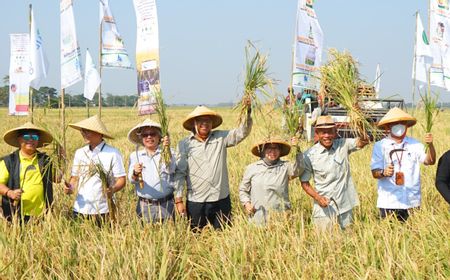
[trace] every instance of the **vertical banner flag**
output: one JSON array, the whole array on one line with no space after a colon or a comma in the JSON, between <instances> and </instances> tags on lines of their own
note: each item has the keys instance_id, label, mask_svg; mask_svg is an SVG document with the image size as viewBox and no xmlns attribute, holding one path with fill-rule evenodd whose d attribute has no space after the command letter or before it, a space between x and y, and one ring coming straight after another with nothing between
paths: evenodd
<instances>
[{"instance_id":1,"label":"vertical banner flag","mask_svg":"<svg viewBox=\"0 0 450 280\"><path fill-rule=\"evenodd\" d=\"M159 37L157 13L156 0L133 0L137 21L137 32L136 55L136 65L138 76L138 92L139 96L138 101L138 111L139 115L151 114L155 113L155 99L154 94L160 87L159 43Z\"/></svg>"},{"instance_id":2,"label":"vertical banner flag","mask_svg":"<svg viewBox=\"0 0 450 280\"><path fill-rule=\"evenodd\" d=\"M43 41L35 22L34 15L33 11L31 11L31 22L30 45L30 86L38 90L40 87L41 81L47 77L48 67L48 61L46 56L43 50Z\"/></svg>"},{"instance_id":3,"label":"vertical banner flag","mask_svg":"<svg viewBox=\"0 0 450 280\"><path fill-rule=\"evenodd\" d=\"M424 29L420 15L417 12L416 21L416 43L415 52L416 52L414 57L415 61L414 65L415 69L413 69L413 76L412 78L423 83L427 83L428 79L428 74L432 61L433 54L430 46L428 38Z\"/></svg>"},{"instance_id":4,"label":"vertical banner flag","mask_svg":"<svg viewBox=\"0 0 450 280\"><path fill-rule=\"evenodd\" d=\"M376 72L375 79L374 87L377 97L378 97L380 89L381 79L381 75L380 64L378 63L376 68Z\"/></svg>"},{"instance_id":5,"label":"vertical banner flag","mask_svg":"<svg viewBox=\"0 0 450 280\"><path fill-rule=\"evenodd\" d=\"M110 67L131 68L131 63L127 52L124 46L124 43L119 33L113 16L109 7L109 0L100 0L100 19L102 26L102 45L101 62L101 66Z\"/></svg>"},{"instance_id":6,"label":"vertical banner flag","mask_svg":"<svg viewBox=\"0 0 450 280\"><path fill-rule=\"evenodd\" d=\"M444 81L449 79L444 76L450 76L450 61L446 61L444 58L448 56L447 52L449 52L450 42L450 20L449 1L435 0L430 0L430 43L433 59L433 61L430 70L430 84L436 86L444 88L446 84L450 84L450 81Z\"/></svg>"},{"instance_id":7,"label":"vertical banner flag","mask_svg":"<svg viewBox=\"0 0 450 280\"><path fill-rule=\"evenodd\" d=\"M87 99L92 100L95 94L95 93L101 82L100 76L94 64L91 56L88 50L87 49L86 54L85 74L84 77L84 97Z\"/></svg>"},{"instance_id":8,"label":"vertical banner flag","mask_svg":"<svg viewBox=\"0 0 450 280\"><path fill-rule=\"evenodd\" d=\"M295 46L293 77L293 87L312 89L318 89L319 84L315 74L318 70L321 64L322 51L323 45L323 33L320 26L315 12L313 8L313 4L314 0L299 0L297 11L297 20Z\"/></svg>"},{"instance_id":9,"label":"vertical banner flag","mask_svg":"<svg viewBox=\"0 0 450 280\"><path fill-rule=\"evenodd\" d=\"M82 80L81 67L81 54L76 35L76 31L73 11L72 0L60 0L60 12L61 32L60 36L61 52L61 88L66 88Z\"/></svg>"},{"instance_id":10,"label":"vertical banner flag","mask_svg":"<svg viewBox=\"0 0 450 280\"><path fill-rule=\"evenodd\" d=\"M20 34L10 34L11 50L9 77L9 114L23 116L28 115L29 105L29 96L30 74L29 72L30 68L30 59L29 55L30 47L30 37L28 33L22 33Z\"/></svg>"}]
</instances>

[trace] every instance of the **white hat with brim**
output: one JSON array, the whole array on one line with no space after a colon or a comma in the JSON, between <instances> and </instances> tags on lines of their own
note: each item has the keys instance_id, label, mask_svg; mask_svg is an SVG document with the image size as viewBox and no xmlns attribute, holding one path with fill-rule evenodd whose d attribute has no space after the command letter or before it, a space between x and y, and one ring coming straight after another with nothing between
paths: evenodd
<instances>
[{"instance_id":1,"label":"white hat with brim","mask_svg":"<svg viewBox=\"0 0 450 280\"><path fill-rule=\"evenodd\" d=\"M326 115L322 116L319 116L315 124L315 128L318 129L332 128L335 127L335 123L333 119L330 115Z\"/></svg>"},{"instance_id":2,"label":"white hat with brim","mask_svg":"<svg viewBox=\"0 0 450 280\"><path fill-rule=\"evenodd\" d=\"M141 123L140 123L133 128L128 132L128 140L134 144L138 145L142 145L142 142L140 137L139 134L143 127L152 127L157 128L161 133L161 125L158 123L150 119L146 119Z\"/></svg>"},{"instance_id":3,"label":"white hat with brim","mask_svg":"<svg viewBox=\"0 0 450 280\"><path fill-rule=\"evenodd\" d=\"M80 131L83 129L91 131L96 132L103 135L103 137L111 139L113 139L109 131L108 131L98 115L95 115L91 117L73 124L69 124L69 127L73 128Z\"/></svg>"},{"instance_id":4,"label":"white hat with brim","mask_svg":"<svg viewBox=\"0 0 450 280\"><path fill-rule=\"evenodd\" d=\"M282 157L288 155L291 149L291 147L287 142L280 139L269 139L255 144L251 150L252 154L258 157L263 157L263 152L266 145L271 144L275 144L279 145L280 149L280 157Z\"/></svg>"},{"instance_id":5,"label":"white hat with brim","mask_svg":"<svg viewBox=\"0 0 450 280\"><path fill-rule=\"evenodd\" d=\"M222 117L219 114L205 106L197 106L186 118L183 123L183 127L187 130L192 131L194 127L194 119L197 117L203 116L207 116L211 117L212 121L212 127L213 129L221 125L223 120L222 121Z\"/></svg>"},{"instance_id":6,"label":"white hat with brim","mask_svg":"<svg viewBox=\"0 0 450 280\"><path fill-rule=\"evenodd\" d=\"M44 129L37 126L30 122L27 122L21 126L10 130L5 133L3 137L4 141L8 144L15 147L20 147L19 143L18 138L23 132L28 131L37 131L40 137L38 143L38 148L41 147L45 146L49 144L53 141L53 136L48 132Z\"/></svg>"},{"instance_id":7,"label":"white hat with brim","mask_svg":"<svg viewBox=\"0 0 450 280\"><path fill-rule=\"evenodd\" d=\"M382 119L378 122L377 126L381 127L385 127L389 124L401 122L405 122L408 127L410 127L416 124L417 120L412 116L397 107L393 107L395 108L390 109Z\"/></svg>"}]
</instances>

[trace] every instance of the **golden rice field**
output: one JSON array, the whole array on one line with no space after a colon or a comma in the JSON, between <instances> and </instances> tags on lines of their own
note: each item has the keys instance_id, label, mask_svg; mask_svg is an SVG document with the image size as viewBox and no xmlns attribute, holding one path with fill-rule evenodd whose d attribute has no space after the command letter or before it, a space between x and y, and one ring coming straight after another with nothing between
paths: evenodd
<instances>
[{"instance_id":1,"label":"golden rice field","mask_svg":"<svg viewBox=\"0 0 450 280\"><path fill-rule=\"evenodd\" d=\"M370 175L370 160L372 144L351 156L352 174L360 196L361 205L355 209L355 223L350 230L343 231L336 229L328 233L317 233L310 223L312 201L301 189L298 179L291 182L290 193L293 210L289 217L280 216L265 227L257 227L247 223L244 213L238 202L238 186L246 165L257 159L249 153L252 145L269 133L280 134L281 115L269 110L257 118L251 135L236 147L229 149L228 162L234 218L234 226L218 232L208 229L199 234L190 233L187 221L179 219L174 223L159 225L141 225L135 214L136 197L130 185L118 194L119 218L118 223L111 227L98 228L89 222L75 223L67 218L74 198L63 195L61 186L55 186L55 205L53 213L37 223L28 224L24 228L8 225L4 220L0 221L0 279L450 279L450 216L449 207L434 187L435 166L422 168L423 193L422 208L405 224L379 220L376 205L376 182ZM103 109L103 121L116 138L108 142L120 150L126 160L135 147L126 138L127 132L143 118L136 117L135 110L129 109ZM434 127L435 145L439 156L450 147L450 111L445 111L439 115ZM169 108L170 128L173 146L188 133L182 129L181 122L193 108ZM45 123L55 134L59 134L58 110L44 112L40 109L35 112L36 124ZM67 133L67 155L72 159L75 149L84 144L78 131L68 128ZM6 109L0 109L1 134L25 122L23 118L6 117ZM234 128L238 114L227 108L216 109L225 117L222 129ZM76 122L86 117L85 109L68 109L67 122ZM0 154L5 155L14 149L1 142ZM422 138L423 130L419 124L414 127L414 137ZM302 143L303 150L311 144ZM424 119L419 114L419 123Z\"/></svg>"}]
</instances>

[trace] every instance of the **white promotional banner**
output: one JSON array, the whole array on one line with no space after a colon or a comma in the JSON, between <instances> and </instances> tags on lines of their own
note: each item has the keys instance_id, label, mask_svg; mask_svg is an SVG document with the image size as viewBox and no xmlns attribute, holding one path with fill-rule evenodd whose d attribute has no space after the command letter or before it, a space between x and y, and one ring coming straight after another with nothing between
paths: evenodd
<instances>
[{"instance_id":1,"label":"white promotional banner","mask_svg":"<svg viewBox=\"0 0 450 280\"><path fill-rule=\"evenodd\" d=\"M41 81L47 77L48 67L49 64L43 49L43 41L38 29L37 29L36 25L33 11L31 11L31 24L30 43L31 41L30 48L30 86L38 90L41 84Z\"/></svg>"},{"instance_id":2,"label":"white promotional banner","mask_svg":"<svg viewBox=\"0 0 450 280\"><path fill-rule=\"evenodd\" d=\"M413 66L414 68L412 72L413 74L412 78L416 80L424 83L428 83L428 74L433 61L433 54L429 42L428 38L424 29L420 15L417 12L416 17L416 43L414 61ZM441 71L437 73L433 73L432 78L435 83L438 83L439 79L442 79L442 73Z\"/></svg>"},{"instance_id":3,"label":"white promotional banner","mask_svg":"<svg viewBox=\"0 0 450 280\"><path fill-rule=\"evenodd\" d=\"M60 36L61 58L61 88L66 88L82 80L81 59L81 54L76 35L76 31L72 4L72 0L60 0L60 10L61 32Z\"/></svg>"},{"instance_id":4,"label":"white promotional banner","mask_svg":"<svg viewBox=\"0 0 450 280\"><path fill-rule=\"evenodd\" d=\"M319 85L317 78L317 72L321 64L323 44L323 33L318 21L316 14L313 8L313 0L299 0L297 11L297 18L296 35L294 56L293 83L293 87L312 89L318 89Z\"/></svg>"},{"instance_id":5,"label":"white promotional banner","mask_svg":"<svg viewBox=\"0 0 450 280\"><path fill-rule=\"evenodd\" d=\"M156 0L133 0L137 21L136 63L136 66L138 74L138 92L139 96L138 101L138 109L139 115L151 114L155 113L155 102L154 92L160 90L160 76L159 53L159 36Z\"/></svg>"},{"instance_id":6,"label":"white promotional banner","mask_svg":"<svg viewBox=\"0 0 450 280\"><path fill-rule=\"evenodd\" d=\"M9 75L9 115L28 115L29 106L30 64L30 58L29 54L30 48L30 37L28 33L23 33L19 34L10 34L11 51Z\"/></svg>"},{"instance_id":7,"label":"white promotional banner","mask_svg":"<svg viewBox=\"0 0 450 280\"><path fill-rule=\"evenodd\" d=\"M85 74L84 77L84 97L87 99L92 100L101 82L100 76L94 64L91 56L88 50L87 49L86 54Z\"/></svg>"},{"instance_id":8,"label":"white promotional banner","mask_svg":"<svg viewBox=\"0 0 450 280\"><path fill-rule=\"evenodd\" d=\"M114 18L110 9L108 0L100 0L100 19L102 26L102 44L101 65L106 67L110 67L131 68L131 63L127 52L125 48L123 40L120 35L117 28Z\"/></svg>"}]
</instances>

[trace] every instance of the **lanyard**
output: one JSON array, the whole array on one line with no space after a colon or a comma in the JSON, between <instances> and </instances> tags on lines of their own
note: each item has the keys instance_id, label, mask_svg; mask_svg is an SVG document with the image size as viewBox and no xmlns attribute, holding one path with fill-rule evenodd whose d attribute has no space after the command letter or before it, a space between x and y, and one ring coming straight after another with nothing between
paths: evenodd
<instances>
[{"instance_id":1,"label":"lanyard","mask_svg":"<svg viewBox=\"0 0 450 280\"><path fill-rule=\"evenodd\" d=\"M403 156L405 143L403 143L401 148L399 149L393 149L390 153L390 158L392 162L392 154L396 154L395 155L398 161L399 165L399 170L401 170L401 164ZM399 158L398 152L401 152Z\"/></svg>"}]
</instances>

